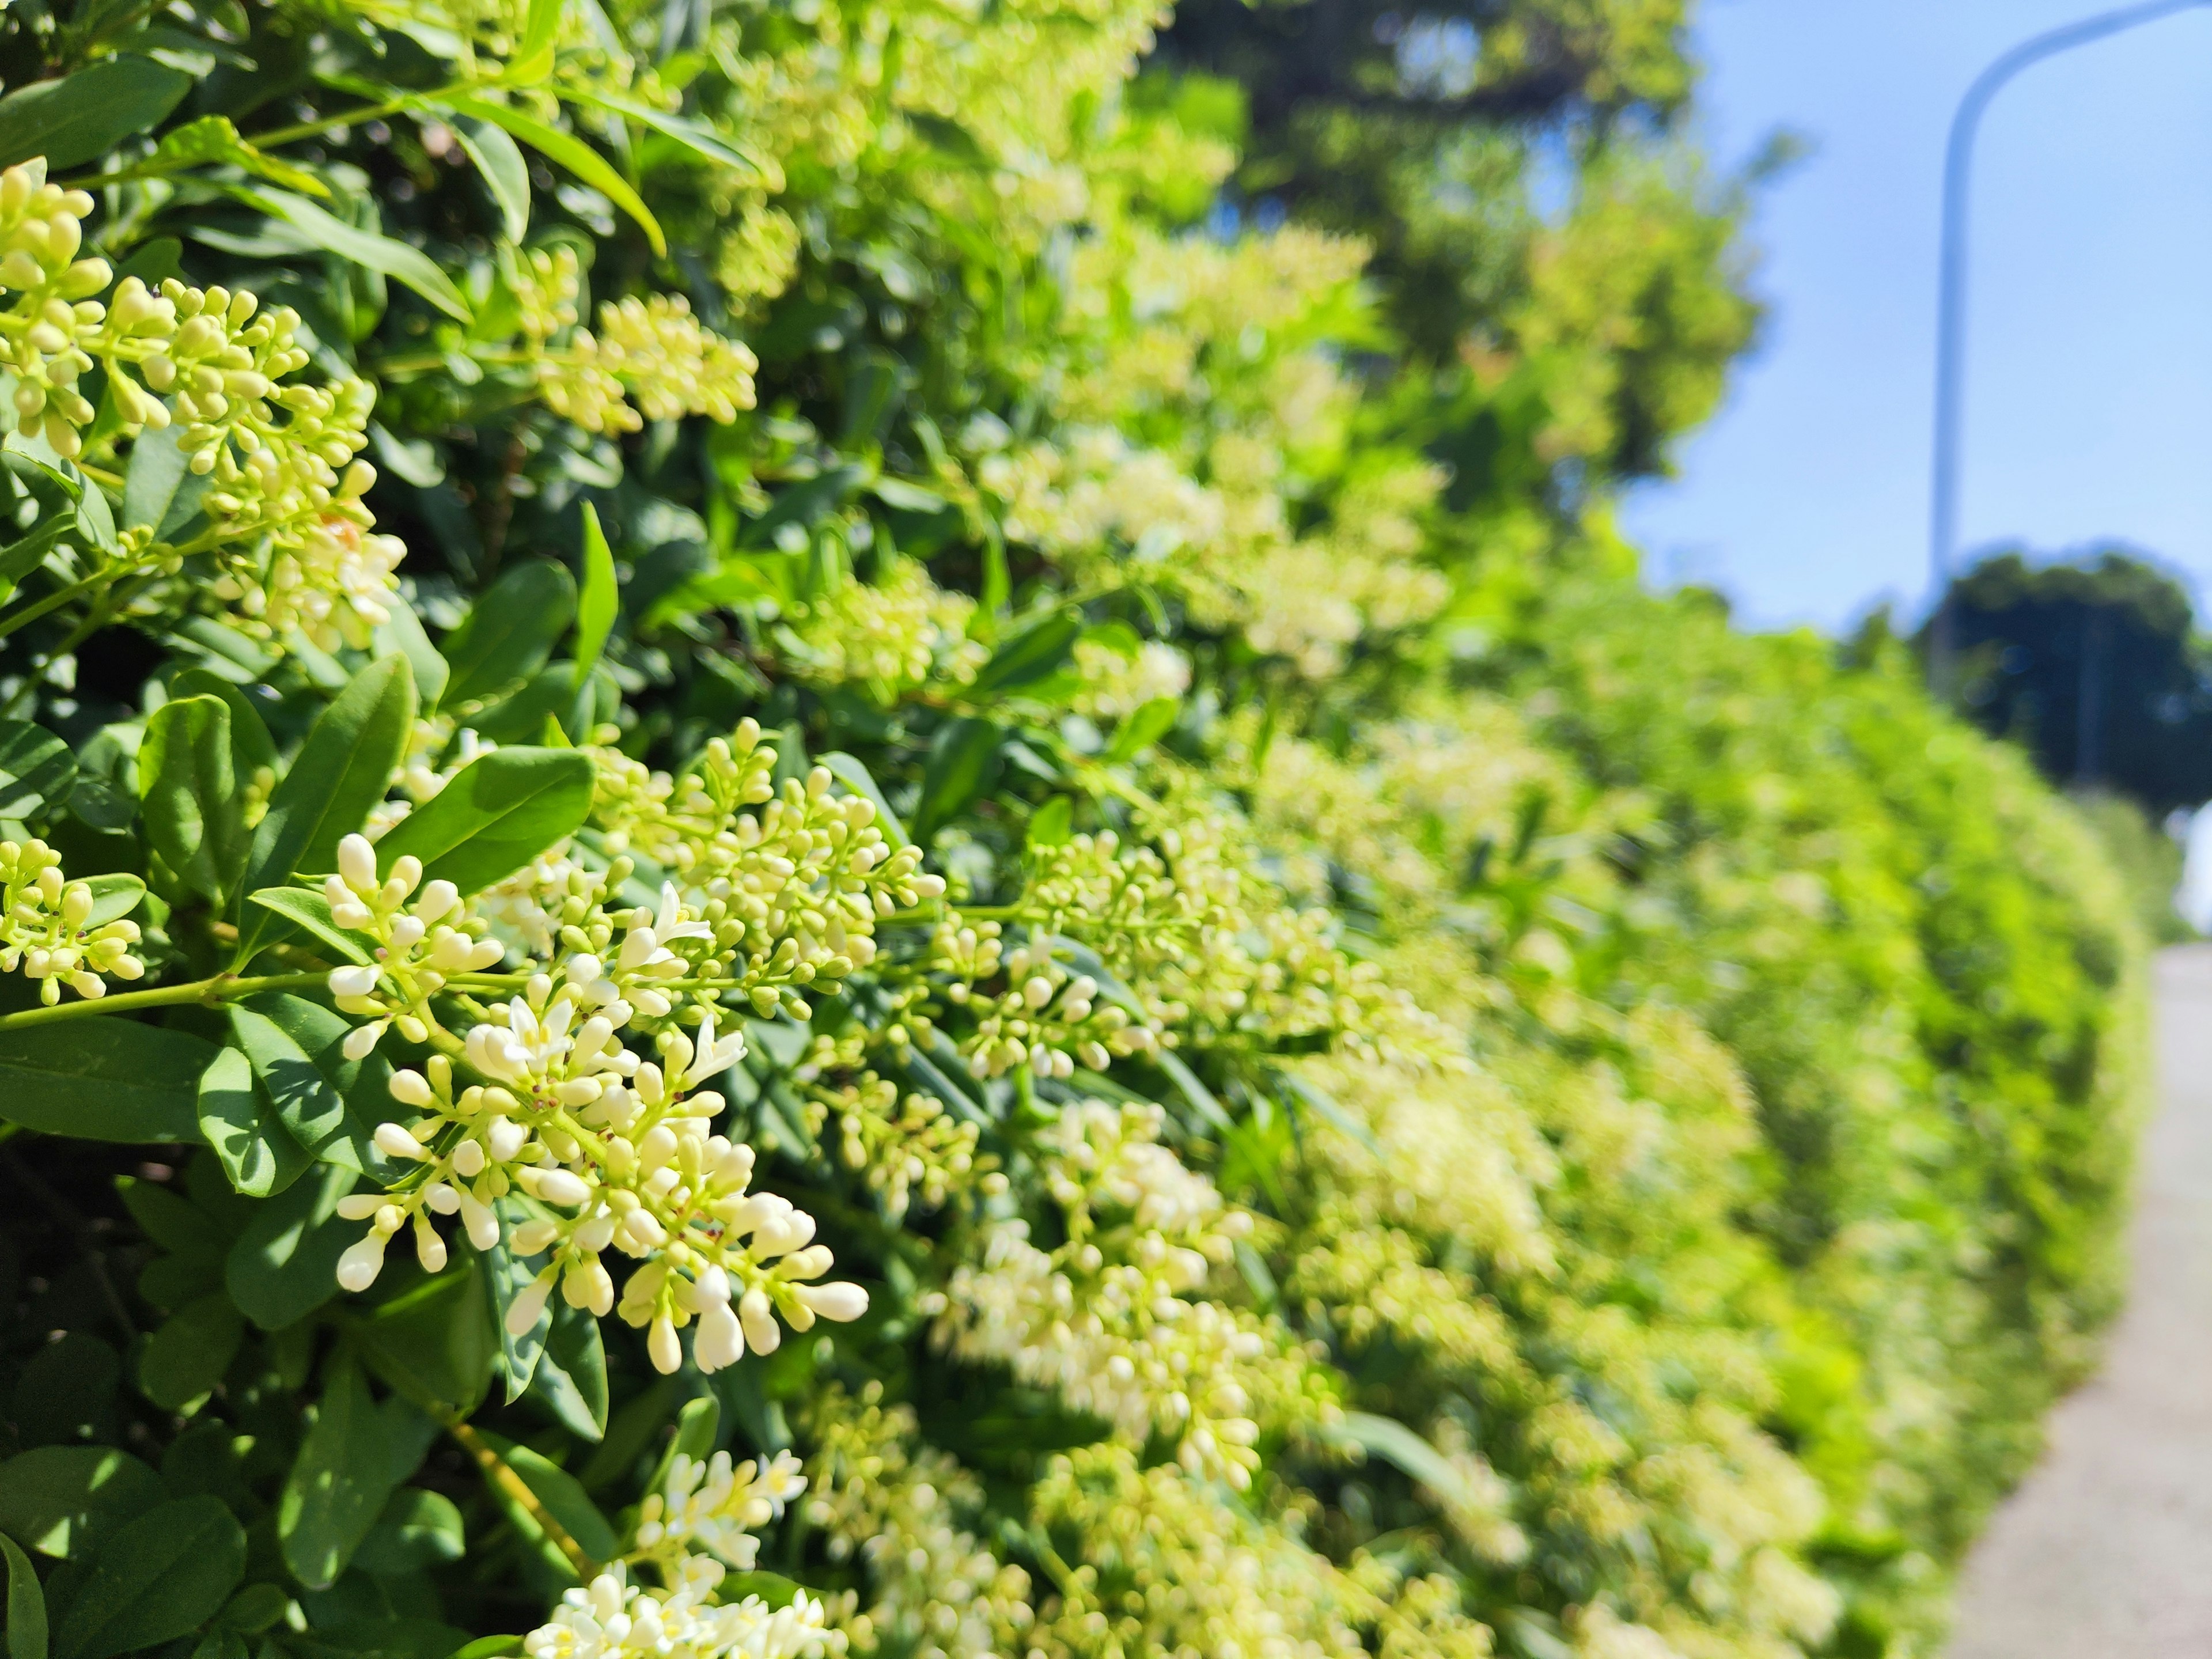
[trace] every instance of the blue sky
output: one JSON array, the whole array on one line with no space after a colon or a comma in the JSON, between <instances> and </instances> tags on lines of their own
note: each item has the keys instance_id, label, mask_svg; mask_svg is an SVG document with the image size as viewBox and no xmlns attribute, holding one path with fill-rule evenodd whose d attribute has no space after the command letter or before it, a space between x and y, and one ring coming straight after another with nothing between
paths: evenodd
<instances>
[{"instance_id":1,"label":"blue sky","mask_svg":"<svg viewBox=\"0 0 2212 1659\"><path fill-rule=\"evenodd\" d=\"M2025 36L2104 9L2092 0L1705 0L1698 14L1704 143L1725 166L1739 165L1778 125L1810 138L1814 154L1762 192L1753 232L1765 255L1756 285L1772 307L1762 348L1738 369L1726 408L1679 450L1680 477L1638 489L1623 509L1655 582L1698 581L1728 592L1747 624L1846 626L1885 596L1914 610L1924 603L1940 171L1945 132L1958 97L1986 62ZM2212 5L2032 67L2000 94L1984 125L1976 171L1962 506L1963 545L2020 539L2046 551L2114 537L2154 552L2212 594Z\"/></svg>"}]
</instances>

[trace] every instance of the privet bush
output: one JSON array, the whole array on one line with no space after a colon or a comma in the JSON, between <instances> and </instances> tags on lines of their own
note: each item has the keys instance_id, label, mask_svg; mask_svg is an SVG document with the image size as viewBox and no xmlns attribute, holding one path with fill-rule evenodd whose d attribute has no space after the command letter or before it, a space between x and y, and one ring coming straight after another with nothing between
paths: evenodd
<instances>
[{"instance_id":1,"label":"privet bush","mask_svg":"<svg viewBox=\"0 0 2212 1659\"><path fill-rule=\"evenodd\" d=\"M1627 442L1607 279L1660 174L1638 173L1531 255L1515 370L1478 361L1448 387L1498 439L1487 471L1457 459L1363 277L1364 245L1315 228L1194 228L1236 161L1218 83L1127 84L1162 16L1109 0L836 4L15 4L0 24L0 337L11 408L0 631L7 1462L0 1463L9 1659L902 1655L1334 1655L1727 1659L1929 1651L1943 1575L2100 1310L2125 1134L2136 935L2087 836L2020 765L1929 711L1894 661L1841 666L1814 641L1744 641L1697 604L1638 594L1595 510L1504 453L1581 465ZM1583 7L1529 6L1499 38L1532 47Z\"/></svg>"}]
</instances>

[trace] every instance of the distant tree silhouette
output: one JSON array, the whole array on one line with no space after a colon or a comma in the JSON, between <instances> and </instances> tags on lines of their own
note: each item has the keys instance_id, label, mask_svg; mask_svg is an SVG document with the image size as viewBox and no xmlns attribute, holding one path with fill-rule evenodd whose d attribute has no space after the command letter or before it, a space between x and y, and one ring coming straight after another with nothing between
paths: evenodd
<instances>
[{"instance_id":1,"label":"distant tree silhouette","mask_svg":"<svg viewBox=\"0 0 2212 1659\"><path fill-rule=\"evenodd\" d=\"M2106 546L2062 562L2036 562L2017 549L1987 556L1955 580L1950 590L1962 712L1986 731L2021 743L2053 781L2081 789L2103 788L2129 797L2154 816L2212 799L2212 654L2195 629L2191 595L2179 580L2136 550Z\"/></svg>"}]
</instances>

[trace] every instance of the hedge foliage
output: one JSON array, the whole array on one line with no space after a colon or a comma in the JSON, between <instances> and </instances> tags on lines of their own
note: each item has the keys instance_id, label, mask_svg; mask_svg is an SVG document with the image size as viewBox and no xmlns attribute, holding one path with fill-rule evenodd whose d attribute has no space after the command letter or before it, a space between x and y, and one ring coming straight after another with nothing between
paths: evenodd
<instances>
[{"instance_id":1,"label":"hedge foliage","mask_svg":"<svg viewBox=\"0 0 2212 1659\"><path fill-rule=\"evenodd\" d=\"M2019 760L1933 711L1898 655L1734 633L1708 600L1646 595L1604 517L1604 486L1705 413L1750 325L1725 198L1652 126L1589 141L1567 206L1539 210L1534 147L1504 127L1407 125L1401 148L1489 191L1422 193L1347 100L1332 125L1241 98L1237 52L1178 36L1176 73L1133 76L1164 18L1123 0L178 2L15 3L0 21L0 339L14 410L0 620L0 1112L7 1462L0 1465L9 1659L1031 1655L1743 1659L1931 1652L1946 1574L2106 1310L2130 1122L2142 940L2088 833ZM1680 15L1663 0L1525 0L1485 12L1475 106L1678 104ZM1250 165L1346 185L1240 221ZM1471 247L1492 261L1443 300L1426 274Z\"/></svg>"}]
</instances>

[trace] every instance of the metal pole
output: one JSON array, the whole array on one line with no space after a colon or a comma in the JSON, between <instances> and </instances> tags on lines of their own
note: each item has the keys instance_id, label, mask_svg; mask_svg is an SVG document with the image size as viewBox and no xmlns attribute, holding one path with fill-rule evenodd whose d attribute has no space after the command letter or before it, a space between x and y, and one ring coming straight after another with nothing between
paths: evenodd
<instances>
[{"instance_id":1,"label":"metal pole","mask_svg":"<svg viewBox=\"0 0 2212 1659\"><path fill-rule=\"evenodd\" d=\"M2018 73L2045 58L2182 10L2212 3L2212 0L2154 0L2085 19L2029 39L1995 60L1970 85L1954 115L1947 145L1943 180L1935 425L1930 517L1930 571L1937 605L1930 623L1930 681L1941 696L1950 695L1955 648L1949 592L1956 560L1959 495L1958 478L1962 413L1969 184L1973 147L1982 116L1996 93Z\"/></svg>"}]
</instances>

